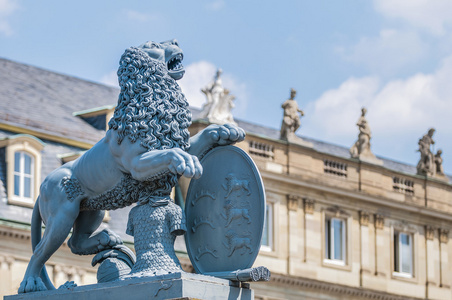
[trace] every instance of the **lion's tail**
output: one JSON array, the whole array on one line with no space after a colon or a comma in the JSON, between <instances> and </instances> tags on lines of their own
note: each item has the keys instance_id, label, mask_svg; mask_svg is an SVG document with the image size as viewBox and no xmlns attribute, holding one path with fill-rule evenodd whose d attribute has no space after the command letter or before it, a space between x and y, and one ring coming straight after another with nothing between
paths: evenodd
<instances>
[{"instance_id":1,"label":"lion's tail","mask_svg":"<svg viewBox=\"0 0 452 300\"><path fill-rule=\"evenodd\" d=\"M32 248L33 252L41 240L42 228L42 220L39 207L39 203L40 197L38 197L33 210L31 224L31 238ZM55 290L55 288L50 279L46 270L45 264L41 271L40 276L43 282L49 291L50 290Z\"/></svg>"}]
</instances>

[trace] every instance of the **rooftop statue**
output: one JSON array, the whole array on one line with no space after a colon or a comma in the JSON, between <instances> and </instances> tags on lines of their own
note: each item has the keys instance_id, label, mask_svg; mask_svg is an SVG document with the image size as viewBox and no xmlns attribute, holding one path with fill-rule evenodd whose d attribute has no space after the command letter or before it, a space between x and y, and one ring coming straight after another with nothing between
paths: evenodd
<instances>
[{"instance_id":1,"label":"rooftop statue","mask_svg":"<svg viewBox=\"0 0 452 300\"><path fill-rule=\"evenodd\" d=\"M209 122L213 123L222 124L228 123L232 124L236 124L233 118L231 111L234 107L235 96L231 95L229 91L223 87L221 78L222 70L218 69L213 82L209 83L204 89L200 90L206 95L207 101L204 105L201 114L201 118L207 118Z\"/></svg>"},{"instance_id":2,"label":"rooftop statue","mask_svg":"<svg viewBox=\"0 0 452 300\"><path fill-rule=\"evenodd\" d=\"M305 146L312 147L312 144L303 140L299 137L295 135L295 133L301 125L300 117L299 114L304 117L304 112L299 108L297 103L294 99L296 95L296 91L292 87L290 94L290 98L283 103L282 107L284 111L280 134L280 139L293 143L301 144Z\"/></svg>"},{"instance_id":3,"label":"rooftop statue","mask_svg":"<svg viewBox=\"0 0 452 300\"><path fill-rule=\"evenodd\" d=\"M120 92L118 102L105 137L79 158L51 172L43 182L33 212L31 229L33 253L18 293L55 289L46 272L44 264L63 243L72 229L68 245L73 253L81 255L94 254L110 249L117 250L122 242L118 235L107 229L93 234L102 222L105 211L124 207L135 203L139 204L131 211L128 230L136 236L141 234L136 221L152 213L156 220L171 219L169 228L164 228L167 238L151 240L146 244L136 240L137 266L132 272L140 272L147 268L140 266L149 258L145 257L150 250L167 251L163 258L169 262L164 264L158 258L152 262L154 268L159 263L170 273L180 265L174 254L173 242L176 235L183 234L185 229L183 217L179 207L173 204L169 196L172 188L177 182L179 177L199 178L204 170L198 160L214 147L232 144L244 140L244 130L233 125L211 125L191 138L188 129L191 123L191 116L186 99L176 81L185 74L182 64L183 54L176 40L159 43L149 42L127 49L121 58L118 73ZM41 222L46 224L45 233L41 240ZM122 261L131 261L127 257Z\"/></svg>"},{"instance_id":4,"label":"rooftop statue","mask_svg":"<svg viewBox=\"0 0 452 300\"><path fill-rule=\"evenodd\" d=\"M367 109L363 107L361 110L361 116L358 121L356 125L357 125L359 130L358 139L355 143L350 149L350 154L352 158L359 158L360 160L364 160L375 163L381 164L383 162L377 159L371 150L371 142L370 144L371 136L371 132L369 124L365 116L367 112Z\"/></svg>"},{"instance_id":5,"label":"rooftop statue","mask_svg":"<svg viewBox=\"0 0 452 300\"><path fill-rule=\"evenodd\" d=\"M444 170L442 165L443 161L442 156L441 158L442 152L443 151L439 149L437 152L437 154L435 156L436 174L443 175L443 176L445 175Z\"/></svg>"},{"instance_id":6,"label":"rooftop statue","mask_svg":"<svg viewBox=\"0 0 452 300\"><path fill-rule=\"evenodd\" d=\"M418 174L432 176L436 174L435 158L430 148L430 146L434 144L433 135L436 129L432 128L418 141L420 155L421 155L420 159L417 165L417 170Z\"/></svg>"}]
</instances>

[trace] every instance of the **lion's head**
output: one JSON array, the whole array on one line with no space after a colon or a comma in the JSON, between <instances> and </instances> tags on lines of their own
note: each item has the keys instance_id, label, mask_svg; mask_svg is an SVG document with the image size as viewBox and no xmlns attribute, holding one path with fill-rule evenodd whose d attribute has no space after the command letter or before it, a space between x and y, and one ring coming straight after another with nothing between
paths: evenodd
<instances>
[{"instance_id":1,"label":"lion's head","mask_svg":"<svg viewBox=\"0 0 452 300\"><path fill-rule=\"evenodd\" d=\"M185 72L183 65L182 66L183 55L182 51L179 47L177 40L173 39L175 40L170 40L159 43L149 41L137 47L139 49L145 53L151 58L159 61L166 64L168 71L169 76L176 80L178 80L182 78Z\"/></svg>"},{"instance_id":2,"label":"lion's head","mask_svg":"<svg viewBox=\"0 0 452 300\"><path fill-rule=\"evenodd\" d=\"M128 48L121 58L118 73L118 79L121 90L113 118L109 121L109 128L117 131L119 144L126 136L133 143L139 140L142 146L149 150L158 149L167 149L177 147L184 149L188 148L189 133L188 128L191 123L191 114L188 108L188 104L175 79L180 79L184 73L181 61L183 57L182 51L178 46L177 41L173 40L160 43L148 42L136 47Z\"/></svg>"}]
</instances>

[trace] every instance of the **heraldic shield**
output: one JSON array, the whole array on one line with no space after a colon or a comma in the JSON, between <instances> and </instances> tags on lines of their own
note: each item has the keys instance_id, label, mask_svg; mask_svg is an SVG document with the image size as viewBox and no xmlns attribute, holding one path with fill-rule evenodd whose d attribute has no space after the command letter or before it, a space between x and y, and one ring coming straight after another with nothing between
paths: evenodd
<instances>
[{"instance_id":1,"label":"heraldic shield","mask_svg":"<svg viewBox=\"0 0 452 300\"><path fill-rule=\"evenodd\" d=\"M187 226L187 232L185 237L188 254L196 272L202 274L222 273L234 272L250 268L253 264L259 251L262 236L265 213L265 194L261 177L255 164L246 152L234 146L216 147L202 158L203 174L198 180L192 179L187 194L185 207ZM256 280L266 280L262 275ZM261 273L261 268L257 273Z\"/></svg>"}]
</instances>

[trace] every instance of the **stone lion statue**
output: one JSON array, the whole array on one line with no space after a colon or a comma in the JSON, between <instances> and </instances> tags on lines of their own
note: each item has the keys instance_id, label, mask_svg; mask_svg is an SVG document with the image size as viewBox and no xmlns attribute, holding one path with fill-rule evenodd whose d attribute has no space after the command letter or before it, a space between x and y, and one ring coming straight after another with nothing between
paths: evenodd
<instances>
[{"instance_id":1,"label":"stone lion statue","mask_svg":"<svg viewBox=\"0 0 452 300\"><path fill-rule=\"evenodd\" d=\"M122 243L118 235L107 229L93 234L102 222L106 210L121 208L146 198L168 197L179 177L199 178L202 173L202 167L198 159L214 147L242 141L246 135L243 130L233 125L211 125L191 138L188 129L191 123L191 116L186 99L176 81L184 75L184 69L182 65L183 54L176 40L159 43L148 42L139 46L127 49L121 58L117 75L121 89L114 115L110 121L105 137L79 158L60 167L48 175L43 182L33 212L31 229L33 253L24 277L19 289L19 293L55 289L48 276L44 264L63 243L72 229L72 235L67 244L72 252L80 255L93 254ZM41 240L41 222L47 224L44 235Z\"/></svg>"}]
</instances>

